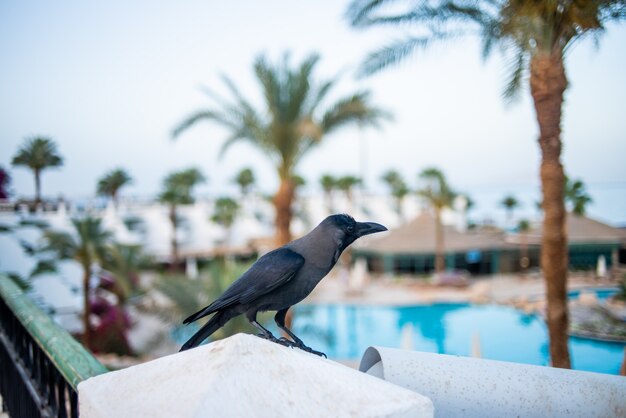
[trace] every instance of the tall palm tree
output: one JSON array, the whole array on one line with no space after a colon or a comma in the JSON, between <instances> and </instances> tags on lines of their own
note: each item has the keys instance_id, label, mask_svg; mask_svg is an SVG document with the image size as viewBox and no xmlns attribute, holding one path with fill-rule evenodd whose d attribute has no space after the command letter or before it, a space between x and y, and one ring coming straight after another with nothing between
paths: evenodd
<instances>
[{"instance_id":1,"label":"tall palm tree","mask_svg":"<svg viewBox=\"0 0 626 418\"><path fill-rule=\"evenodd\" d=\"M333 176L329 174L325 174L320 177L319 181L324 193L326 202L327 210L330 214L334 212L334 208L332 196L332 191L336 188L337 184L337 179Z\"/></svg>"},{"instance_id":2,"label":"tall palm tree","mask_svg":"<svg viewBox=\"0 0 626 418\"><path fill-rule=\"evenodd\" d=\"M63 166L63 159L58 152L56 144L51 139L44 137L33 137L26 139L23 145L18 150L12 160L12 165L17 166L25 166L32 170L35 181L35 205L41 203L41 172L47 168Z\"/></svg>"},{"instance_id":3,"label":"tall palm tree","mask_svg":"<svg viewBox=\"0 0 626 418\"><path fill-rule=\"evenodd\" d=\"M350 207L351 208L353 204L354 197L353 192L353 188L358 185L362 184L362 179L358 177L351 175L346 175L336 179L336 186L339 190L343 191L346 197Z\"/></svg>"},{"instance_id":4,"label":"tall palm tree","mask_svg":"<svg viewBox=\"0 0 626 418\"><path fill-rule=\"evenodd\" d=\"M231 228L235 221L240 209L239 203L235 200L229 197L222 197L216 200L215 205L214 212L211 218L213 221L223 226L227 231L227 245L230 245Z\"/></svg>"},{"instance_id":5,"label":"tall palm tree","mask_svg":"<svg viewBox=\"0 0 626 418\"><path fill-rule=\"evenodd\" d=\"M177 234L179 223L177 209L179 205L191 204L194 202L193 189L196 185L205 181L203 174L197 168L191 168L171 173L164 179L161 193L158 198L161 202L169 205L169 218L172 226L171 247L171 267L173 271L178 267L179 259L179 250L177 238Z\"/></svg>"},{"instance_id":6,"label":"tall palm tree","mask_svg":"<svg viewBox=\"0 0 626 418\"><path fill-rule=\"evenodd\" d=\"M567 87L564 59L566 51L577 41L603 31L607 22L626 19L626 6L624 0L531 1L525 0L439 0L400 3L392 0L353 0L348 9L348 15L353 26L360 27L391 25L414 28L420 32L370 54L362 66L362 73L369 74L401 61L415 51L466 34L481 37L484 57L489 55L496 43L509 53L513 63L504 96L509 99L515 97L523 83L528 79L539 128L539 142L542 158L540 172L542 186L544 214L541 263L547 290L547 317L550 339L550 353L553 366L567 368L571 366L567 342L568 319L566 285L567 277L567 240L565 227L564 186L564 173L560 158L562 146L560 126L564 93Z\"/></svg>"},{"instance_id":7,"label":"tall palm tree","mask_svg":"<svg viewBox=\"0 0 626 418\"><path fill-rule=\"evenodd\" d=\"M102 264L107 257L107 248L111 240L111 234L103 228L100 219L88 216L86 217L72 220L73 229L72 233L53 231L48 231L44 233L45 244L43 250L53 252L58 259L73 259L81 265L83 272L83 322L84 328L83 343L88 349L92 349L92 330L90 322L91 310L91 303L90 298L91 290L90 283L92 266L96 263Z\"/></svg>"},{"instance_id":8,"label":"tall palm tree","mask_svg":"<svg viewBox=\"0 0 626 418\"><path fill-rule=\"evenodd\" d=\"M118 168L110 171L103 175L99 180L97 184L97 194L109 197L117 207L119 190L124 186L132 183L132 178L123 168Z\"/></svg>"},{"instance_id":9,"label":"tall palm tree","mask_svg":"<svg viewBox=\"0 0 626 418\"><path fill-rule=\"evenodd\" d=\"M403 202L405 197L409 194L410 190L408 186L400 173L396 170L391 169L384 173L381 178L385 184L389 187L391 195L395 198L395 209L398 216L401 221L405 220L404 219L403 210Z\"/></svg>"},{"instance_id":10,"label":"tall palm tree","mask_svg":"<svg viewBox=\"0 0 626 418\"><path fill-rule=\"evenodd\" d=\"M227 77L222 78L232 97L232 101L227 101L208 91L216 106L196 113L183 120L173 131L174 138L198 122L205 120L215 122L231 132L222 147L222 153L236 142L245 141L260 149L274 163L280 182L279 188L273 199L275 208L276 243L282 245L291 239L290 227L295 186L294 177L297 165L308 152L320 144L325 137L348 125L375 125L387 114L371 105L369 91L358 92L327 104L329 94L335 86L337 79L314 81L313 74L320 57L314 54L305 59L301 64L292 68L288 54L276 65L268 62L264 56L259 56L254 63L254 71L265 101L265 108L256 109L248 99L243 96L233 82Z\"/></svg>"},{"instance_id":11,"label":"tall palm tree","mask_svg":"<svg viewBox=\"0 0 626 418\"><path fill-rule=\"evenodd\" d=\"M418 176L422 186L417 192L419 196L425 199L434 212L435 218L435 271L441 274L445 269L445 248L443 228L441 217L443 209L451 207L456 196L456 194L449 186L443 172L436 168L431 167L422 170Z\"/></svg>"},{"instance_id":12,"label":"tall palm tree","mask_svg":"<svg viewBox=\"0 0 626 418\"><path fill-rule=\"evenodd\" d=\"M586 190L585 185L581 179L573 180L567 176L565 176L565 190L564 194L566 207L570 205L572 214L579 216L584 216L586 213L586 208L593 200Z\"/></svg>"},{"instance_id":13,"label":"tall palm tree","mask_svg":"<svg viewBox=\"0 0 626 418\"><path fill-rule=\"evenodd\" d=\"M520 206L520 204L516 197L512 195L507 195L501 200L500 205L504 207L506 211L506 215L507 223L510 223L512 219L513 215L513 211Z\"/></svg>"},{"instance_id":14,"label":"tall palm tree","mask_svg":"<svg viewBox=\"0 0 626 418\"><path fill-rule=\"evenodd\" d=\"M249 194L251 187L255 184L255 179L254 172L249 168L244 168L238 173L234 179L234 182L239 185L242 196L245 197Z\"/></svg>"}]
</instances>

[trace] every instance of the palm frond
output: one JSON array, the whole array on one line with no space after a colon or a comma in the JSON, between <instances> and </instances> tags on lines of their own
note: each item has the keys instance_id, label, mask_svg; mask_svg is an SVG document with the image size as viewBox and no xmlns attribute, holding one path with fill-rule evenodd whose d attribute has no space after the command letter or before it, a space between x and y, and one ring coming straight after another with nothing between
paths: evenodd
<instances>
[{"instance_id":1,"label":"palm frond","mask_svg":"<svg viewBox=\"0 0 626 418\"><path fill-rule=\"evenodd\" d=\"M32 278L42 274L51 273L55 273L58 271L56 262L53 260L49 260L43 259L38 261L36 265L30 273L29 277Z\"/></svg>"},{"instance_id":2,"label":"palm frond","mask_svg":"<svg viewBox=\"0 0 626 418\"><path fill-rule=\"evenodd\" d=\"M193 114L182 122L176 127L172 130L172 138L176 139L181 133L190 128L200 121L207 120L216 122L221 125L231 129L236 127L236 123L229 119L228 116L223 113L210 110L205 110Z\"/></svg>"},{"instance_id":3,"label":"palm frond","mask_svg":"<svg viewBox=\"0 0 626 418\"><path fill-rule=\"evenodd\" d=\"M417 50L427 48L431 43L431 37L411 37L407 39L396 41L380 49L369 54L359 68L357 74L360 77L371 75L389 67L397 64L403 61Z\"/></svg>"},{"instance_id":4,"label":"palm frond","mask_svg":"<svg viewBox=\"0 0 626 418\"><path fill-rule=\"evenodd\" d=\"M358 123L363 126L368 125L378 126L379 122L384 119L390 119L392 115L381 109L369 105L370 92L359 92L351 96L340 99L326 111L321 120L321 127L323 132L327 134L336 130L348 124L354 123Z\"/></svg>"},{"instance_id":5,"label":"palm frond","mask_svg":"<svg viewBox=\"0 0 626 418\"><path fill-rule=\"evenodd\" d=\"M502 95L506 102L512 102L519 98L519 94L522 89L522 84L525 78L527 70L528 52L518 48L514 57L513 57L508 65L508 70L509 76Z\"/></svg>"},{"instance_id":6,"label":"palm frond","mask_svg":"<svg viewBox=\"0 0 626 418\"><path fill-rule=\"evenodd\" d=\"M346 17L352 26L359 27L369 26L371 23L369 15L382 6L392 2L388 0L355 0L350 3L346 13Z\"/></svg>"},{"instance_id":7,"label":"palm frond","mask_svg":"<svg viewBox=\"0 0 626 418\"><path fill-rule=\"evenodd\" d=\"M75 239L68 233L56 231L46 231L44 234L45 243L40 251L45 252L51 252L55 254L56 258L63 260L73 258L78 245Z\"/></svg>"}]
</instances>

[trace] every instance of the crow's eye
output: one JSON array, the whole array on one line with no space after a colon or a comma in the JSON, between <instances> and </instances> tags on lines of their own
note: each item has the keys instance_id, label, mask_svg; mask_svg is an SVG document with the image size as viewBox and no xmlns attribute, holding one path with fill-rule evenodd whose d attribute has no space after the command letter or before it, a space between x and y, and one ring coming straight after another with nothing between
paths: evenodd
<instances>
[{"instance_id":1,"label":"crow's eye","mask_svg":"<svg viewBox=\"0 0 626 418\"><path fill-rule=\"evenodd\" d=\"M350 233L352 233L354 229L355 228L351 225L347 227L347 231Z\"/></svg>"}]
</instances>

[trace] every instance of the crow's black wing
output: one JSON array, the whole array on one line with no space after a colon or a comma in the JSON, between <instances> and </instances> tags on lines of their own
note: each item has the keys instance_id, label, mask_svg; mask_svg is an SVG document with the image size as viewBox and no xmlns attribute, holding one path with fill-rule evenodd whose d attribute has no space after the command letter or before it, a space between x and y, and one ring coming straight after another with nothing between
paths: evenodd
<instances>
[{"instance_id":1,"label":"crow's black wing","mask_svg":"<svg viewBox=\"0 0 626 418\"><path fill-rule=\"evenodd\" d=\"M219 310L237 303L248 303L284 284L291 280L304 263L304 256L286 248L280 248L266 254L260 258L216 300L208 306L185 319L182 323L187 324Z\"/></svg>"}]
</instances>

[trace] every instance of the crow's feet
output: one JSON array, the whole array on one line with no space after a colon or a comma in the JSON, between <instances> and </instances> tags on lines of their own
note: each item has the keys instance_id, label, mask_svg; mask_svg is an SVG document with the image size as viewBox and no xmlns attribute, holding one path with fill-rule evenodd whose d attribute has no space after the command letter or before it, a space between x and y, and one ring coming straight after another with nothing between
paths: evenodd
<instances>
[{"instance_id":1,"label":"crow's feet","mask_svg":"<svg viewBox=\"0 0 626 418\"><path fill-rule=\"evenodd\" d=\"M261 338L262 338L286 347L294 347L297 345L293 342L283 337L277 339L274 335L270 334L269 335L261 333L256 335Z\"/></svg>"},{"instance_id":2,"label":"crow's feet","mask_svg":"<svg viewBox=\"0 0 626 418\"><path fill-rule=\"evenodd\" d=\"M284 337L278 338L271 334L260 333L256 335L259 337L265 339L283 346L293 348L298 348L306 352L317 355L321 357L327 358L326 354L322 352L317 351L305 345L300 341L294 342Z\"/></svg>"},{"instance_id":3,"label":"crow's feet","mask_svg":"<svg viewBox=\"0 0 626 418\"><path fill-rule=\"evenodd\" d=\"M303 344L295 344L293 345L300 349L309 353L317 355L321 357L327 358L327 356L325 353L318 351L314 350L311 348Z\"/></svg>"}]
</instances>

